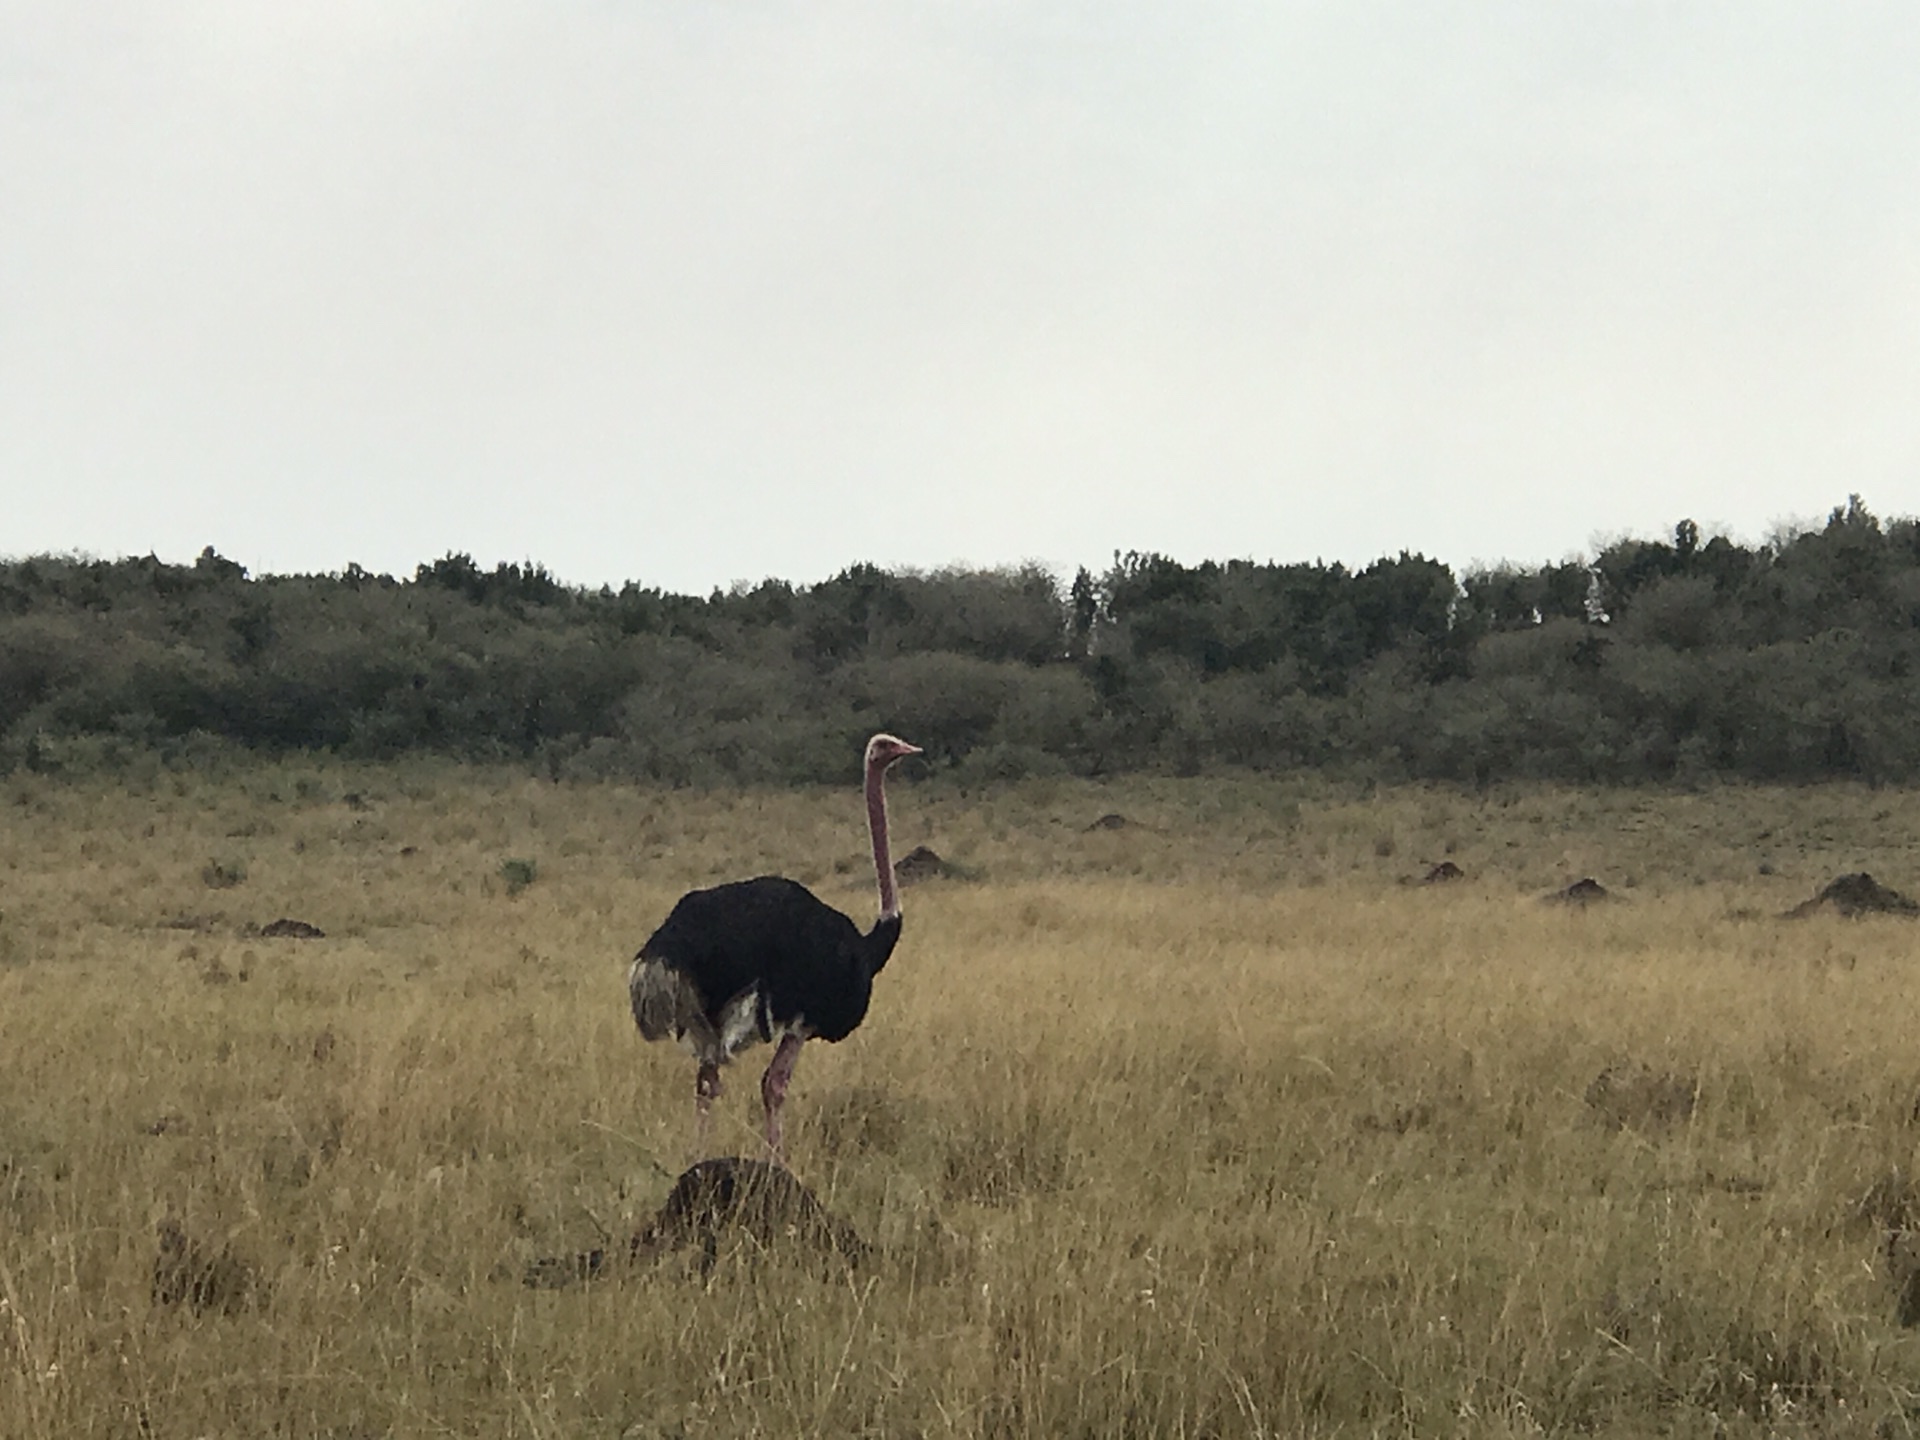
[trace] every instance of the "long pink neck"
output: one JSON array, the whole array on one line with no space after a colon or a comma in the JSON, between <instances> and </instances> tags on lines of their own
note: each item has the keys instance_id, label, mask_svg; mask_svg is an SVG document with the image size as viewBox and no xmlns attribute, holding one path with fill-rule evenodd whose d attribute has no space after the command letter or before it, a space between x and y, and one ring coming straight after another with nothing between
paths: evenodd
<instances>
[{"instance_id":1,"label":"long pink neck","mask_svg":"<svg viewBox=\"0 0 1920 1440\"><path fill-rule=\"evenodd\" d=\"M886 767L882 764L868 767L865 783L865 793L879 895L880 918L890 918L901 914L890 855L884 784Z\"/></svg>"}]
</instances>

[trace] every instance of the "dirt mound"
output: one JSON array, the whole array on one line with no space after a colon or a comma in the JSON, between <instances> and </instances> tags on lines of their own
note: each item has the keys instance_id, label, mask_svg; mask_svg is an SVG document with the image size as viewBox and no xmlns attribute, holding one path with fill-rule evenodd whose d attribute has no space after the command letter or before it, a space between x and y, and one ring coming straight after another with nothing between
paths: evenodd
<instances>
[{"instance_id":1,"label":"dirt mound","mask_svg":"<svg viewBox=\"0 0 1920 1440\"><path fill-rule=\"evenodd\" d=\"M1786 912L1782 918L1801 918L1827 909L1849 919L1868 914L1887 914L1910 915L1920 914L1920 903L1878 883L1866 871L1843 875L1830 882L1812 898Z\"/></svg>"},{"instance_id":2,"label":"dirt mound","mask_svg":"<svg viewBox=\"0 0 1920 1440\"><path fill-rule=\"evenodd\" d=\"M1115 812L1110 812L1097 818L1086 827L1087 832L1118 830L1131 827L1135 823L1122 814Z\"/></svg>"},{"instance_id":3,"label":"dirt mound","mask_svg":"<svg viewBox=\"0 0 1920 1440\"><path fill-rule=\"evenodd\" d=\"M320 928L306 922L282 917L262 927L259 933L264 938L325 939L324 933Z\"/></svg>"},{"instance_id":4,"label":"dirt mound","mask_svg":"<svg viewBox=\"0 0 1920 1440\"><path fill-rule=\"evenodd\" d=\"M1698 1093L1698 1081L1694 1076L1655 1070L1641 1061L1618 1061L1604 1068L1587 1087L1583 1099L1611 1129L1663 1126L1689 1120L1694 1110Z\"/></svg>"},{"instance_id":5,"label":"dirt mound","mask_svg":"<svg viewBox=\"0 0 1920 1440\"><path fill-rule=\"evenodd\" d=\"M1466 878L1464 870L1452 861L1443 861L1430 867L1423 877L1416 883L1423 885L1434 885L1462 880Z\"/></svg>"},{"instance_id":6,"label":"dirt mound","mask_svg":"<svg viewBox=\"0 0 1920 1440\"><path fill-rule=\"evenodd\" d=\"M951 871L946 861L928 846L917 846L894 865L895 876L902 885L911 884L948 875Z\"/></svg>"},{"instance_id":7,"label":"dirt mound","mask_svg":"<svg viewBox=\"0 0 1920 1440\"><path fill-rule=\"evenodd\" d=\"M738 1156L707 1159L689 1168L677 1180L653 1221L631 1238L623 1249L599 1249L570 1257L535 1260L527 1267L522 1282L530 1288L557 1288L610 1273L618 1266L635 1267L656 1262L693 1244L699 1247L702 1274L712 1272L723 1240L749 1240L766 1249L790 1244L812 1251L816 1257L855 1267L871 1258L872 1250L850 1225L826 1209L810 1189L782 1166Z\"/></svg>"},{"instance_id":8,"label":"dirt mound","mask_svg":"<svg viewBox=\"0 0 1920 1440\"><path fill-rule=\"evenodd\" d=\"M1562 889L1542 897L1545 902L1582 906L1615 898L1605 887L1589 876L1576 881Z\"/></svg>"}]
</instances>

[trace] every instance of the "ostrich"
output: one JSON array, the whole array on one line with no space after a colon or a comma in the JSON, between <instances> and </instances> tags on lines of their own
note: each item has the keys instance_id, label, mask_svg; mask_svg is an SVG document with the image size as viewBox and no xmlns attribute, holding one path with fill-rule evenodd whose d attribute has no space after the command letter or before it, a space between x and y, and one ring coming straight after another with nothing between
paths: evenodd
<instances>
[{"instance_id":1,"label":"ostrich","mask_svg":"<svg viewBox=\"0 0 1920 1440\"><path fill-rule=\"evenodd\" d=\"M685 894L637 954L629 973L630 1001L637 1025L645 1040L680 1039L696 1057L697 1147L704 1149L711 1101L721 1092L720 1067L754 1043L778 1040L762 1082L767 1144L775 1162L783 1163L780 1109L803 1043L812 1037L836 1043L857 1028L867 1012L873 978L886 963L901 933L901 911L890 861L884 789L885 772L894 763L921 750L891 735L877 734L865 750L865 794L879 896L879 919L867 934L796 881L770 875Z\"/></svg>"}]
</instances>

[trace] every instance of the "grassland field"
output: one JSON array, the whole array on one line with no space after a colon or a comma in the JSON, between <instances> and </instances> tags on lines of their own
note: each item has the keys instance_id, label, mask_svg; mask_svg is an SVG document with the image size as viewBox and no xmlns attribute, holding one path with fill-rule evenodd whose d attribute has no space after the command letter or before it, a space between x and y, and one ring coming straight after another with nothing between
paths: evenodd
<instances>
[{"instance_id":1,"label":"grassland field","mask_svg":"<svg viewBox=\"0 0 1920 1440\"><path fill-rule=\"evenodd\" d=\"M793 1169L881 1252L852 1273L744 1241L706 1275L686 1257L567 1290L524 1289L527 1261L589 1248L644 1224L690 1156L693 1064L680 1050L641 1043L626 1009L625 962L683 889L721 879L785 872L861 918L874 898L857 789L730 794L551 784L504 770L268 763L109 781L0 778L0 1437L284 1437L1161 1436L1910 1435L1920 1428L1920 1331L1901 1327L1885 1226L1909 1213L1920 1130L1920 923L1778 915L1844 870L1920 893L1920 795L1843 787L1682 793L1348 788L1281 778L1043 782L972 792L940 778L894 785L895 852L929 844L955 872L906 891L906 933L855 1036L805 1048L786 1112ZM230 1267L219 1304L154 1303L163 1224ZM761 1048L731 1069L713 1148L755 1154ZM1582 909L1540 903L1540 894L1590 874L1622 898ZM1402 882L1446 858L1468 878L1431 888ZM261 937L282 916L319 926L322 940Z\"/></svg>"}]
</instances>

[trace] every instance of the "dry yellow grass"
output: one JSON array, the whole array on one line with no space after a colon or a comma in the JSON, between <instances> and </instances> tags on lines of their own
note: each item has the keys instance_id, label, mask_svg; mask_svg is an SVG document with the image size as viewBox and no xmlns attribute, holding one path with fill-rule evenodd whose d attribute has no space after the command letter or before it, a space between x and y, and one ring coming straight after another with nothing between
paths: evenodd
<instances>
[{"instance_id":1,"label":"dry yellow grass","mask_svg":"<svg viewBox=\"0 0 1920 1440\"><path fill-rule=\"evenodd\" d=\"M641 1225L688 1156L692 1062L639 1041L625 1012L624 961L687 885L774 869L860 915L872 904L855 792L712 795L554 786L494 772L299 765L108 786L8 779L0 801L0 1436L1139 1436L1909 1433L1920 1370L1861 1197L1917 1157L1915 923L1771 918L1844 868L1916 890L1920 798L1841 790L1661 796L1409 791L1360 796L1277 782L1055 784L970 795L938 786L896 788L898 839L933 845L964 874L909 891L907 931L864 1028L842 1046L808 1046L788 1109L794 1168L885 1253L867 1270L835 1279L782 1252L726 1256L707 1283L686 1263L554 1293L520 1287L527 1259L585 1249ZM153 1303L163 1222L225 1266L222 1293ZM1587 1103L1595 1076L1621 1062L1684 1080L1692 1117L1636 1112L1629 1067L1608 1106ZM733 1071L715 1143L754 1153L759 1050ZM1537 893L1589 872L1631 898L1580 912L1539 904ZM1450 853L1471 878L1426 890L1394 883ZM269 940L248 930L285 915L321 926L325 940ZM516 894L501 867L514 858L536 867ZM1137 823L1088 831L1105 811Z\"/></svg>"}]
</instances>

